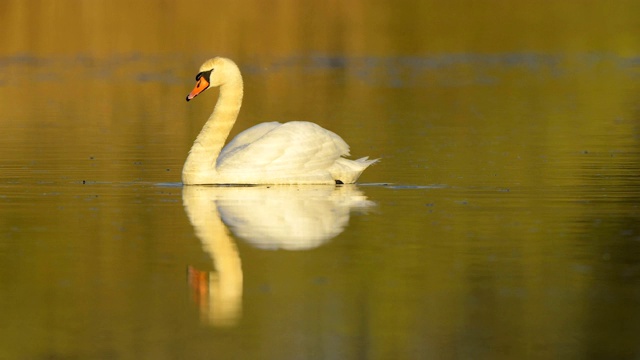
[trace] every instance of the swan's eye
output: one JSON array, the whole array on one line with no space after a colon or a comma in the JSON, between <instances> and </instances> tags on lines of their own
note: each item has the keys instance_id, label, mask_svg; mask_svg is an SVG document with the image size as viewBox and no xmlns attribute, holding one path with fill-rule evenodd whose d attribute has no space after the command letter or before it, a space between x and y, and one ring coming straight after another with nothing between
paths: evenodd
<instances>
[{"instance_id":1,"label":"swan's eye","mask_svg":"<svg viewBox=\"0 0 640 360\"><path fill-rule=\"evenodd\" d=\"M211 73L214 69L211 70L207 71L204 71L197 74L195 80L197 81L202 77L204 76L207 81L209 81L209 77Z\"/></svg>"}]
</instances>

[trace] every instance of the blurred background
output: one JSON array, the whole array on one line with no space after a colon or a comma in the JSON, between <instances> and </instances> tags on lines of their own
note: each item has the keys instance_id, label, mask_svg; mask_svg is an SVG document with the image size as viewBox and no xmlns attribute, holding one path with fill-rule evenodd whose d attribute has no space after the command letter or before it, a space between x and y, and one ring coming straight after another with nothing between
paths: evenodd
<instances>
[{"instance_id":1,"label":"blurred background","mask_svg":"<svg viewBox=\"0 0 640 360\"><path fill-rule=\"evenodd\" d=\"M22 157L46 159L41 166L60 168L93 157L110 180L130 177L131 161L123 169L113 163L142 151L147 161L145 180L179 181L178 171L189 147L213 105L212 96L188 105L181 100L190 90L199 65L207 58L220 55L232 58L242 67L247 87L242 115L232 135L259 122L301 120L314 121L342 135L352 146L354 156L392 157L392 151L412 142L411 158L385 162L365 173L372 182L426 181L424 175L405 170L411 161L429 158L433 172L444 167L434 157L426 127L483 121L478 131L507 131L509 136L527 138L533 130L550 146L583 145L585 135L612 132L604 118L637 117L638 37L637 2L629 1L514 3L500 1L444 3L440 2L332 1L319 3L308 1L193 1L186 4L175 1L58 1L5 1L1 6L0 15L6 35L0 40L2 113L6 128L2 135L7 162ZM465 129L454 127L448 136L461 144L473 141ZM466 164L480 143L454 160ZM446 182L445 174L430 173L432 183ZM566 116L561 107L576 106L578 113ZM527 179L536 177L537 171L526 172ZM386 167L401 164L402 172ZM386 170L392 177L377 173ZM175 172L166 175L167 166Z\"/></svg>"},{"instance_id":2,"label":"blurred background","mask_svg":"<svg viewBox=\"0 0 640 360\"><path fill-rule=\"evenodd\" d=\"M640 357L640 181L640 1L262 1L3 0L0 11L0 249L0 359L226 359L625 358ZM381 158L381 162L365 171L353 192L337 189L318 203L296 193L229 194L209 191L187 196L180 186L180 172L188 150L213 108L216 90L185 103L201 63L213 56L231 57L241 68L245 83L244 105L231 136L262 121L310 120L341 135L350 144L353 157ZM324 217L340 215L329 237L303 251L274 250L240 237L243 216L255 219L256 206L274 199L300 200L302 210L325 208ZM233 310L223 321L209 321L204 291L196 280L220 270L223 259L233 259L237 295L232 302L211 298ZM204 214L225 246L210 251L193 214ZM341 200L364 197L376 205L355 211ZM223 204L251 205L233 209L235 222L225 221Z\"/></svg>"},{"instance_id":3,"label":"blurred background","mask_svg":"<svg viewBox=\"0 0 640 360\"><path fill-rule=\"evenodd\" d=\"M167 163L175 172L167 175L152 167L153 177L175 182L184 156L214 101L201 100L188 107L181 99L189 91L198 66L207 58L220 55L234 58L244 70L247 89L241 120L231 135L260 121L303 119L316 122L342 135L352 145L355 155L370 154L373 147L384 146L394 150L409 140L421 149L413 154L429 152L426 134L410 130L413 122L428 122L432 125L470 122L473 112L482 113L485 104L502 112L482 126L517 130L522 121L525 128L545 129L554 138L578 130L609 132L601 117L636 111L639 43L635 2L554 2L513 4L499 1L442 3L438 2L333 1L319 3L302 1L176 2L63 1L57 2L5 1L0 12L6 34L1 41L2 69L2 115L9 126L2 141L23 157L53 156L43 166L64 167L71 160L104 160L111 180L120 173L111 162L130 156L132 143L149 152L149 160ZM553 91L555 97L565 95L584 113L558 122L559 111L538 100ZM530 125L516 117L520 106L544 115ZM376 175L385 165L370 169L374 181L400 181L407 171L392 171L394 179ZM581 132L566 138L552 139L553 145L581 140ZM466 143L468 133L449 134ZM476 96L483 96L482 102L472 103ZM393 156L388 151L374 156Z\"/></svg>"}]
</instances>

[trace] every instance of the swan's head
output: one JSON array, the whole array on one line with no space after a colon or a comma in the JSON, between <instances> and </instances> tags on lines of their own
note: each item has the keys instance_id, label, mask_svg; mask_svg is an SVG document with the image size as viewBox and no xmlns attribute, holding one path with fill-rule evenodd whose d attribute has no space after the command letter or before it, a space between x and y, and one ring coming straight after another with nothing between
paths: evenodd
<instances>
[{"instance_id":1,"label":"swan's head","mask_svg":"<svg viewBox=\"0 0 640 360\"><path fill-rule=\"evenodd\" d=\"M189 101L209 88L221 86L230 81L234 81L241 78L240 72L236 64L232 60L221 57L217 57L208 60L200 67L199 72L196 76L196 84L194 88L185 100Z\"/></svg>"}]
</instances>

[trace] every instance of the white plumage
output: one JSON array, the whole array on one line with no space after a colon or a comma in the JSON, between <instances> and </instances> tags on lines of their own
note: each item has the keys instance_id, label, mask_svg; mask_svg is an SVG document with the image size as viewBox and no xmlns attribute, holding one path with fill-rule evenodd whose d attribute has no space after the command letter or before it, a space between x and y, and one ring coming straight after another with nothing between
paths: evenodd
<instances>
[{"instance_id":1,"label":"white plumage","mask_svg":"<svg viewBox=\"0 0 640 360\"><path fill-rule=\"evenodd\" d=\"M218 57L207 61L201 66L196 86L187 98L187 102L211 86L220 86L220 95L212 114L195 141L184 166L182 176L184 184L317 184L354 183L360 175L368 166L377 161L366 158L351 160L344 158L349 155L349 147L340 136L313 123L298 121L285 123L271 122L259 124L240 133L222 149L224 143L235 122L242 102L243 90L242 78L239 69L231 60Z\"/></svg>"}]
</instances>

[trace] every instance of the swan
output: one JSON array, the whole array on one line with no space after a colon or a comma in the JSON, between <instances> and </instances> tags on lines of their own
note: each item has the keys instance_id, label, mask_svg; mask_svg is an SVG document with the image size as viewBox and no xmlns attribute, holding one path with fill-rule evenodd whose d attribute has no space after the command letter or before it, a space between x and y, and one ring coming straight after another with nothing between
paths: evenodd
<instances>
[{"instance_id":1,"label":"swan","mask_svg":"<svg viewBox=\"0 0 640 360\"><path fill-rule=\"evenodd\" d=\"M182 181L184 185L227 184L343 184L354 183L363 171L378 160L366 157L355 160L343 158L349 155L349 146L340 136L311 122L297 121L284 123L274 122L261 123L243 131L225 146L223 146L237 118L243 98L243 82L239 68L231 59L220 57L216 57L206 61L200 68L196 78L196 85L186 98L187 102L211 87L219 87L219 96L213 111L191 147L182 171Z\"/></svg>"}]
</instances>

